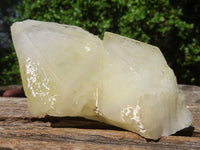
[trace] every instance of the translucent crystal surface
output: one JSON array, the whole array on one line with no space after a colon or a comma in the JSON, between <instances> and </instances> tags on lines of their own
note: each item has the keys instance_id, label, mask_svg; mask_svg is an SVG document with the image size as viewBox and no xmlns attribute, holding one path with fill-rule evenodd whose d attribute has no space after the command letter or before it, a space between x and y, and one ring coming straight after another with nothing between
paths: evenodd
<instances>
[{"instance_id":1,"label":"translucent crystal surface","mask_svg":"<svg viewBox=\"0 0 200 150\"><path fill-rule=\"evenodd\" d=\"M23 84L28 101L28 105L30 112L37 115L68 116L79 116L108 123L137 133L144 137L152 139L157 139L163 136L169 135L188 126L192 123L192 117L190 112L186 109L184 96L178 88L175 75L166 62L160 50L156 47L131 39L111 33L105 33L103 40L78 27L54 23L29 20L14 23L11 28L14 45L18 56Z\"/></svg>"}]
</instances>

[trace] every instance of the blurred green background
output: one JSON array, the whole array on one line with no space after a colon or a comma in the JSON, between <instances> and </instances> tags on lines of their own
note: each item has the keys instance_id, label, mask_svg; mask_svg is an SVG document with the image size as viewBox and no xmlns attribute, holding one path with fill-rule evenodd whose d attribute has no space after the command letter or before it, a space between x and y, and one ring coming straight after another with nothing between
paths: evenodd
<instances>
[{"instance_id":1,"label":"blurred green background","mask_svg":"<svg viewBox=\"0 0 200 150\"><path fill-rule=\"evenodd\" d=\"M97 1L87 0L25 0L1 0L0 3L0 85L17 84L21 83L18 62L12 43L10 36L10 26L13 22L30 19L49 21L80 26L88 31L97 35L101 38L106 30L128 37L158 46L163 53L168 63L175 73L177 77L178 83L200 85L200 4L199 0L150 0L101 0Z\"/></svg>"}]
</instances>

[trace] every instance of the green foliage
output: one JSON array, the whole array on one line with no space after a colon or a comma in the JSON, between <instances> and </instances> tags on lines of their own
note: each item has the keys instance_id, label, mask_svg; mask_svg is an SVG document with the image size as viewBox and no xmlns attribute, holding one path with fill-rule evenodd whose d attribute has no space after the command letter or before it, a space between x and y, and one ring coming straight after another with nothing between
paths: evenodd
<instances>
[{"instance_id":1,"label":"green foliage","mask_svg":"<svg viewBox=\"0 0 200 150\"><path fill-rule=\"evenodd\" d=\"M1 85L16 84L22 83L21 82L20 78L19 65L17 59L16 53L13 50L11 53L0 58L0 65L1 63L0 70L1 68L0 77L0 81Z\"/></svg>"},{"instance_id":2,"label":"green foliage","mask_svg":"<svg viewBox=\"0 0 200 150\"><path fill-rule=\"evenodd\" d=\"M15 14L13 10L12 12L12 8L17 4L18 4L18 0L1 0L0 3L0 30L2 41L0 41L0 85L15 84L17 84L21 82L19 72L19 67L16 55L13 49L6 44L10 42L9 41L9 39L7 39L7 35L9 35L9 30L8 30L10 25L9 22L9 17L13 18L14 14ZM7 40L8 40L8 42L3 42Z\"/></svg>"},{"instance_id":3,"label":"green foliage","mask_svg":"<svg viewBox=\"0 0 200 150\"><path fill-rule=\"evenodd\" d=\"M170 3L170 0L162 0L158 1L154 0L149 1L129 0L101 0L97 1L87 0L39 0L35 1L29 0L22 0L22 3L16 7L17 15L13 22L21 20L30 19L58 22L59 23L75 25L79 26L101 37L105 31L109 31L152 44L157 45L163 52L169 64L174 70L179 82L184 83L191 83L200 84L200 77L195 68L200 68L200 51L199 40L200 42L199 29L197 26L198 22L188 21L184 18L185 14L183 13L182 6L175 6Z\"/></svg>"}]
</instances>

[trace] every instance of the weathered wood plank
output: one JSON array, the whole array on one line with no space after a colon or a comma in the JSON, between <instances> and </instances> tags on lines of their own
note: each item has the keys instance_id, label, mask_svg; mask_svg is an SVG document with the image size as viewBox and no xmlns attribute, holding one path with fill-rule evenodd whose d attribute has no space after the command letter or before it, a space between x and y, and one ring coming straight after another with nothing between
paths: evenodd
<instances>
[{"instance_id":1,"label":"weathered wood plank","mask_svg":"<svg viewBox=\"0 0 200 150\"><path fill-rule=\"evenodd\" d=\"M177 85L179 86L179 90L180 88L184 93L186 97L187 101L187 103L200 103L200 87L192 85Z\"/></svg>"},{"instance_id":2,"label":"weathered wood plank","mask_svg":"<svg viewBox=\"0 0 200 150\"><path fill-rule=\"evenodd\" d=\"M0 118L7 117L13 118L20 117L32 117L34 116L30 114L27 108L27 103L26 98L20 98L8 97L10 98L4 97L0 97Z\"/></svg>"},{"instance_id":3,"label":"weathered wood plank","mask_svg":"<svg viewBox=\"0 0 200 150\"><path fill-rule=\"evenodd\" d=\"M200 138L194 137L175 136L163 137L158 142L153 141L149 141L131 132L125 131L104 130L90 129L64 128L51 128L43 130L44 129L22 130L0 130L0 138L5 140L6 139L12 144L13 144L12 140L17 141L15 140L21 141L21 140L27 143L34 142L38 143L42 141L42 142L51 143L51 142L56 143L62 146L63 144L67 146L67 144L75 144L81 148L85 145L92 145L96 145L104 147L108 147L111 146L121 148L133 148L162 149L200 149ZM6 142L0 142L4 147Z\"/></svg>"},{"instance_id":4,"label":"weathered wood plank","mask_svg":"<svg viewBox=\"0 0 200 150\"><path fill-rule=\"evenodd\" d=\"M194 119L193 123L194 131L192 132L193 127L191 127L172 136L164 137L157 141L153 141L147 140L134 133L112 126L102 123L81 118L75 117L60 117L43 116L39 117L32 115L28 112L27 107L26 98L6 98L0 97L0 149L43 149L112 149L179 149L200 149L200 104L197 97L193 97L191 100L187 100L187 104L193 115Z\"/></svg>"},{"instance_id":5,"label":"weathered wood plank","mask_svg":"<svg viewBox=\"0 0 200 150\"><path fill-rule=\"evenodd\" d=\"M123 147L108 145L92 145L84 143L83 144L71 143L60 143L56 142L36 141L27 141L23 139L24 140L18 140L14 139L13 138L11 142L8 142L8 140L3 139L1 143L5 145L2 147L0 147L0 150L10 150L14 149L25 150L61 150L89 150L87 149L96 150L114 150L118 149L125 150L144 150L141 148L137 148L131 147L133 148L127 147ZM20 145L24 145L23 147Z\"/></svg>"}]
</instances>

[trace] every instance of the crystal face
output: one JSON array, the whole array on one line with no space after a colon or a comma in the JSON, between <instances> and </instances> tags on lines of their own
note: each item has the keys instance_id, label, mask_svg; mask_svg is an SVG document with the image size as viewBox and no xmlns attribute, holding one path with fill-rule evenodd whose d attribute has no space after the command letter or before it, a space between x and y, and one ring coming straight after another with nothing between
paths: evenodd
<instances>
[{"instance_id":1,"label":"crystal face","mask_svg":"<svg viewBox=\"0 0 200 150\"><path fill-rule=\"evenodd\" d=\"M179 91L174 73L167 64L161 52L157 47L147 44L112 33L106 32L103 40L84 30L79 27L48 22L29 20L14 23L11 28L12 33L12 37L19 61L24 90L28 99L28 107L31 113L36 115L67 116L79 116L100 121L132 131L146 138L155 139L172 134L192 124L192 118L191 114L186 108L184 95Z\"/></svg>"}]
</instances>

